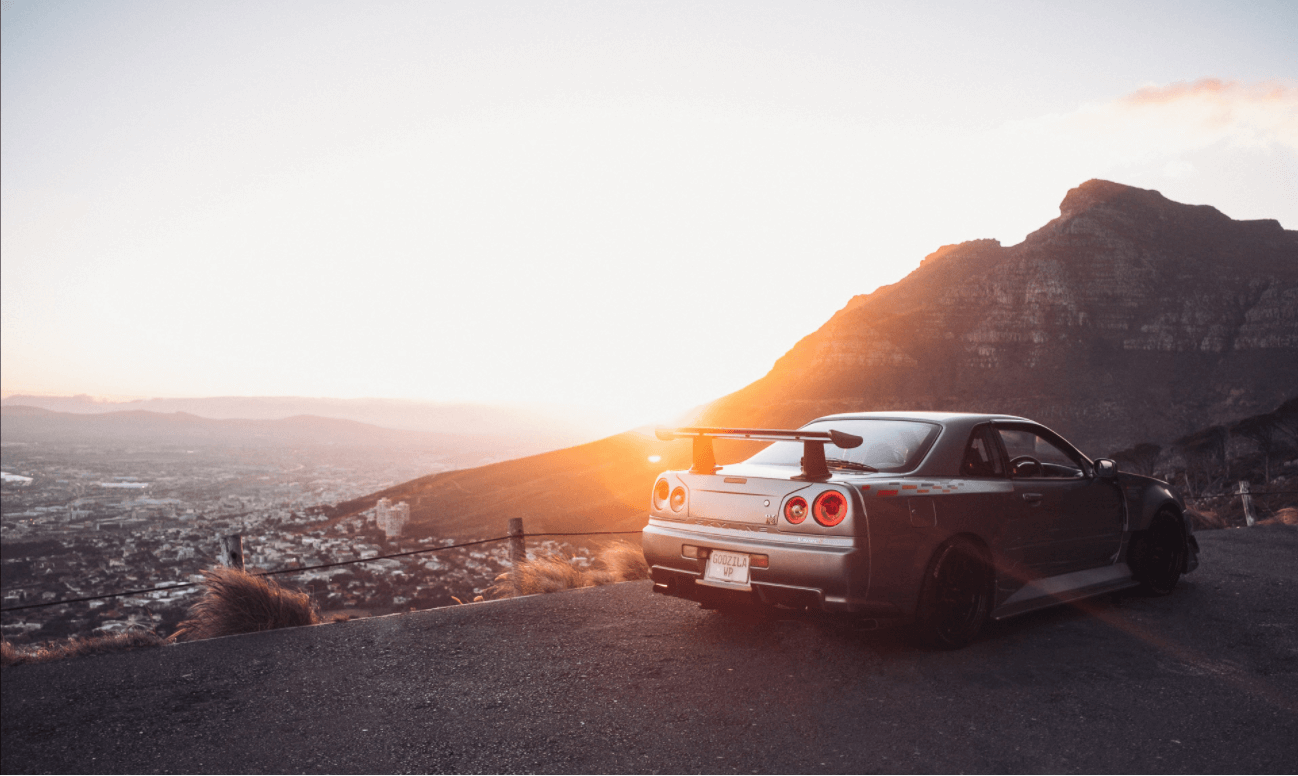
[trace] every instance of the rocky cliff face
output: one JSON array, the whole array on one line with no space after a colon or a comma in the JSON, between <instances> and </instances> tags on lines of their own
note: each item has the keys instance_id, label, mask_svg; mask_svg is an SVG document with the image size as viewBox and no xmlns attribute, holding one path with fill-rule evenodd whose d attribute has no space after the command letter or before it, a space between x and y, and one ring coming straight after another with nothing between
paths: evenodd
<instances>
[{"instance_id":1,"label":"rocky cliff face","mask_svg":"<svg viewBox=\"0 0 1298 776\"><path fill-rule=\"evenodd\" d=\"M1094 455L1142 441L1164 442L1202 426L1269 410L1298 391L1298 232L1284 230L1277 221L1234 221L1212 207L1177 204L1154 192L1094 179L1067 193L1058 217L1014 247L986 239L941 248L901 282L856 298L778 361L767 377L709 406L701 421L717 425L796 426L818 415L848 410L909 409L990 411L1020 414L1047 423Z\"/></svg>"}]
</instances>

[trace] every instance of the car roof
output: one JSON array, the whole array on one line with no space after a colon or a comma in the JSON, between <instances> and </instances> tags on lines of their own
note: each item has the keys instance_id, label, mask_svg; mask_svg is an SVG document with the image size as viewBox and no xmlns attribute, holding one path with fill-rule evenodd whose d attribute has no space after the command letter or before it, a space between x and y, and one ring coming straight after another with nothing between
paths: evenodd
<instances>
[{"instance_id":1,"label":"car roof","mask_svg":"<svg viewBox=\"0 0 1298 776\"><path fill-rule=\"evenodd\" d=\"M963 455L968 433L975 427L987 422L1022 423L1041 428L1050 436L1057 438L1069 447L1074 447L1057 434L1039 423L1023 417L993 413L910 411L843 412L822 417L816 421L858 420L907 420L939 424L944 430L913 474L925 474L932 476L957 471Z\"/></svg>"},{"instance_id":2,"label":"car roof","mask_svg":"<svg viewBox=\"0 0 1298 776\"><path fill-rule=\"evenodd\" d=\"M873 419L913 420L935 422L945 424L954 423L969 424L993 421L1034 422L1023 417L1000 414L953 412L915 411L870 411L841 413L821 417L812 422L828 420Z\"/></svg>"}]
</instances>

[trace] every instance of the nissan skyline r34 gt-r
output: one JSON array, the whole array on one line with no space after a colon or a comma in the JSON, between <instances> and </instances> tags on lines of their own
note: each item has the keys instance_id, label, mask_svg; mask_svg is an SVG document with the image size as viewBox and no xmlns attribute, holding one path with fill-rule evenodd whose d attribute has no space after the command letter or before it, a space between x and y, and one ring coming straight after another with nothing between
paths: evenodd
<instances>
[{"instance_id":1,"label":"nissan skyline r34 gt-r","mask_svg":"<svg viewBox=\"0 0 1298 776\"><path fill-rule=\"evenodd\" d=\"M1002 415L913 412L872 412L834 415L816 420L798 430L691 428L657 431L660 439L692 438L692 468L662 473L654 485L643 545L656 592L696 600L710 607L753 604L853 613L875 619L909 619L926 642L956 648L971 641L986 622L1089 596L1137 587L1153 594L1169 594L1182 574L1197 568L1198 547L1181 498L1166 482L1118 471L1113 459L1089 459L1056 433L1027 419ZM717 467L712 444L714 437L774 442L742 463Z\"/></svg>"}]
</instances>

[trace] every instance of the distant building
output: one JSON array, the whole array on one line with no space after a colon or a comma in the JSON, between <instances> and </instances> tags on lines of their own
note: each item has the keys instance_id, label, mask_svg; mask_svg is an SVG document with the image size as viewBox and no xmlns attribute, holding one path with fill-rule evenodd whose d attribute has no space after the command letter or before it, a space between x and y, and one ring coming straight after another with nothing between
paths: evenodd
<instances>
[{"instance_id":1,"label":"distant building","mask_svg":"<svg viewBox=\"0 0 1298 776\"><path fill-rule=\"evenodd\" d=\"M381 498L377 503L375 509L375 516L376 526L385 532L386 537L390 539L401 536L405 525L409 519L409 505L405 502L400 502L393 504L386 498Z\"/></svg>"}]
</instances>

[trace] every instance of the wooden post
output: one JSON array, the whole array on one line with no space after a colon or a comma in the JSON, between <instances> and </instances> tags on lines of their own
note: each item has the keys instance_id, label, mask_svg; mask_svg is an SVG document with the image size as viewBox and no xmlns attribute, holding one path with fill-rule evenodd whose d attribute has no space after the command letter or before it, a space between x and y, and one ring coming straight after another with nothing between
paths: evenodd
<instances>
[{"instance_id":1,"label":"wooden post","mask_svg":"<svg viewBox=\"0 0 1298 776\"><path fill-rule=\"evenodd\" d=\"M1255 523L1255 516L1252 498L1250 494L1249 485L1248 481L1239 481L1239 493L1241 496L1247 526L1252 527Z\"/></svg>"},{"instance_id":2,"label":"wooden post","mask_svg":"<svg viewBox=\"0 0 1298 776\"><path fill-rule=\"evenodd\" d=\"M508 525L508 535L510 539L510 560L511 566L516 567L526 560L526 551L522 518L510 518Z\"/></svg>"},{"instance_id":3,"label":"wooden post","mask_svg":"<svg viewBox=\"0 0 1298 776\"><path fill-rule=\"evenodd\" d=\"M240 534L224 536L219 536L220 550L218 557L218 563L225 566L242 570L244 569L244 556L242 544L242 538Z\"/></svg>"}]
</instances>

